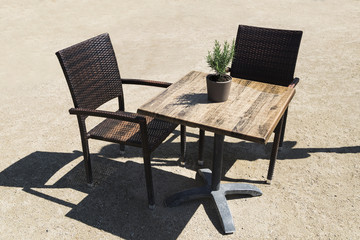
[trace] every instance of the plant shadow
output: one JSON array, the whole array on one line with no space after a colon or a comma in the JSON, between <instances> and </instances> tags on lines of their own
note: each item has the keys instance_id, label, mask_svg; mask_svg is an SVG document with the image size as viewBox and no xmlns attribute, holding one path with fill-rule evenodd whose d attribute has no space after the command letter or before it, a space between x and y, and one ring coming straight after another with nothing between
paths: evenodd
<instances>
[{"instance_id":1,"label":"plant shadow","mask_svg":"<svg viewBox=\"0 0 360 240\"><path fill-rule=\"evenodd\" d=\"M189 105L206 104L211 103L208 99L208 95L205 93L190 93L188 94L184 94L177 98L177 102L176 105Z\"/></svg>"}]
</instances>

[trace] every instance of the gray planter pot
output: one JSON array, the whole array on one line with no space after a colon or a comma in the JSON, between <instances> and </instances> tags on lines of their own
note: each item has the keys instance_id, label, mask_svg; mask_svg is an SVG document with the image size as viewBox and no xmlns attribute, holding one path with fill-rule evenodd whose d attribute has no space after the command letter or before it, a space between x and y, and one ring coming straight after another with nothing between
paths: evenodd
<instances>
[{"instance_id":1,"label":"gray planter pot","mask_svg":"<svg viewBox=\"0 0 360 240\"><path fill-rule=\"evenodd\" d=\"M210 74L206 77L207 86L208 98L210 101L217 102L223 102L227 100L229 96L231 85L232 80L230 76L229 81L223 82L217 82L210 80L214 75Z\"/></svg>"}]
</instances>

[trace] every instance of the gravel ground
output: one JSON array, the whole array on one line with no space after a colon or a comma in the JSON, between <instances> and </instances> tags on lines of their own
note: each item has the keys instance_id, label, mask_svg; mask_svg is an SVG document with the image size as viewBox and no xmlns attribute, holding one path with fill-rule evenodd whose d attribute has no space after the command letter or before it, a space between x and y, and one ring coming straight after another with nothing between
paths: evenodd
<instances>
[{"instance_id":1,"label":"gravel ground","mask_svg":"<svg viewBox=\"0 0 360 240\"><path fill-rule=\"evenodd\" d=\"M360 128L359 124L360 110L360 0L257 0L202 1L198 0L168 1L162 0L142 1L18 1L0 0L0 50L0 157L0 239L253 239L360 239L360 219L358 214L360 206ZM198 130L188 127L188 145L187 162L184 167L178 164L180 149L178 128L153 154L153 169L157 208L152 211L147 208L141 150L129 146L122 157L117 145L90 140L95 186L87 186L82 161L81 146L76 118L68 114L72 101L60 66L55 55L56 51L104 32L110 33L122 76L128 78L140 78L174 82L192 70L209 72L205 58L215 39L222 41L235 38L238 24L277 28L303 30L303 34L295 75L301 79L296 94L290 106L284 145L275 169L274 179L271 185L261 184L266 176L272 142L262 145L226 137L223 176L223 182L252 182L263 191L263 196L254 198L232 198L228 201L237 231L230 235L223 235L216 211L211 201L207 199L187 203L175 208L165 208L162 201L172 193L201 184L195 180ZM126 110L133 111L163 90L150 87L125 86ZM206 136L205 167L211 166L213 136L208 132ZM105 108L114 109L116 103L112 102Z\"/></svg>"}]
</instances>

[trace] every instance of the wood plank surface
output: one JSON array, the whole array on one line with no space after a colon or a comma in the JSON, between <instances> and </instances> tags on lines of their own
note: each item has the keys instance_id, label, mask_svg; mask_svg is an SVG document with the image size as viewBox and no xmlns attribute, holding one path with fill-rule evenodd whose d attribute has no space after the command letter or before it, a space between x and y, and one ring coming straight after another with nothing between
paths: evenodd
<instances>
[{"instance_id":1,"label":"wood plank surface","mask_svg":"<svg viewBox=\"0 0 360 240\"><path fill-rule=\"evenodd\" d=\"M138 109L138 113L154 117L171 122L199 128L216 133L235 137L255 142L266 143L279 121L295 93L295 89L291 88L242 79L233 78L229 99L225 102L215 103L208 100L206 86L206 77L207 73L192 71L181 79L173 84L160 94Z\"/></svg>"}]
</instances>

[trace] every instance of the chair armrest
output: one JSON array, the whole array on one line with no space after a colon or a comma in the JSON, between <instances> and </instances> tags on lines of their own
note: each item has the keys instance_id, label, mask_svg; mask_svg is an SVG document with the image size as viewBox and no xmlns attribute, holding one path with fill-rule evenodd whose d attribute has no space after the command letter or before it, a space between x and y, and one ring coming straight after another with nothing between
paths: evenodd
<instances>
[{"instance_id":1,"label":"chair armrest","mask_svg":"<svg viewBox=\"0 0 360 240\"><path fill-rule=\"evenodd\" d=\"M230 67L226 67L225 72L227 73L231 72L231 68Z\"/></svg>"},{"instance_id":2,"label":"chair armrest","mask_svg":"<svg viewBox=\"0 0 360 240\"><path fill-rule=\"evenodd\" d=\"M294 79L290 85L288 87L292 88L296 88L295 87L299 82L299 78L294 78Z\"/></svg>"},{"instance_id":3,"label":"chair armrest","mask_svg":"<svg viewBox=\"0 0 360 240\"><path fill-rule=\"evenodd\" d=\"M70 114L73 114L85 116L93 116L98 117L109 118L126 121L138 123L145 121L146 121L145 117L142 116L136 113L133 113L121 111L113 112L101 110L97 110L78 108L71 108L69 111Z\"/></svg>"},{"instance_id":4,"label":"chair armrest","mask_svg":"<svg viewBox=\"0 0 360 240\"><path fill-rule=\"evenodd\" d=\"M144 85L150 86L161 87L166 88L170 86L172 83L157 81L151 80L133 79L123 79L123 78L121 79L123 84L127 84Z\"/></svg>"}]
</instances>

